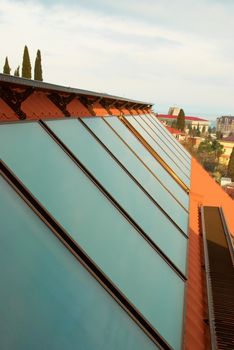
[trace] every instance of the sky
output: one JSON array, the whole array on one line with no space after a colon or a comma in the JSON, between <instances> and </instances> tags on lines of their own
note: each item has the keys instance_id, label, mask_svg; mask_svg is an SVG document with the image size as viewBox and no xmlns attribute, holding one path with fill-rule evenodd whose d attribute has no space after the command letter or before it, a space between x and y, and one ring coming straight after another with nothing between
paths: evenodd
<instances>
[{"instance_id":1,"label":"sky","mask_svg":"<svg viewBox=\"0 0 234 350\"><path fill-rule=\"evenodd\" d=\"M234 0L146 0L142 1L130 0L40 0L33 1L15 0L0 0L0 30L1 44L0 67L1 72L7 55L13 73L17 66L21 65L24 45L28 46L32 66L34 63L37 49L41 49L44 81L62 85L112 94L143 101L154 103L154 110L159 113L167 113L170 106L181 106L187 115L199 116L214 119L221 115L234 115L234 22L233 18L234 8Z\"/></svg>"}]
</instances>

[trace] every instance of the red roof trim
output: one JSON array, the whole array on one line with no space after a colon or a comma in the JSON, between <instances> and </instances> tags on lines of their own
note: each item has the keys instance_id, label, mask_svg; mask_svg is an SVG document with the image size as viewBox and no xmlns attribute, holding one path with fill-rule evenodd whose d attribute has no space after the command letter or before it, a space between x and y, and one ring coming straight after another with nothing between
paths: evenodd
<instances>
[{"instance_id":1,"label":"red roof trim","mask_svg":"<svg viewBox=\"0 0 234 350\"><path fill-rule=\"evenodd\" d=\"M185 133L174 128L166 126L167 130L172 134L185 135Z\"/></svg>"},{"instance_id":2,"label":"red roof trim","mask_svg":"<svg viewBox=\"0 0 234 350\"><path fill-rule=\"evenodd\" d=\"M204 121L208 122L208 120L198 117L189 116L185 116L185 120L200 121ZM158 114L158 118L169 119L176 119L177 117L178 116L170 115L162 114Z\"/></svg>"}]
</instances>

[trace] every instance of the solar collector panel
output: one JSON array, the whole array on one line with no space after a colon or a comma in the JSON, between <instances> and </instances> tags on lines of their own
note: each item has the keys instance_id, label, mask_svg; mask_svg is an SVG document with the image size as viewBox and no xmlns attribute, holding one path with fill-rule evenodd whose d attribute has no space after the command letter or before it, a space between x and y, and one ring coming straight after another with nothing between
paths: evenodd
<instances>
[{"instance_id":1,"label":"solar collector panel","mask_svg":"<svg viewBox=\"0 0 234 350\"><path fill-rule=\"evenodd\" d=\"M82 123L78 120L72 120L50 121L46 123L49 127L59 138L84 165L129 214L134 220L154 242L174 263L181 271L185 276L186 270L187 240L175 226L151 200L147 196L141 189L115 160L105 149L92 135Z\"/></svg>"},{"instance_id":2,"label":"solar collector panel","mask_svg":"<svg viewBox=\"0 0 234 350\"><path fill-rule=\"evenodd\" d=\"M142 125L142 121L140 122L141 121L138 122L135 118L131 116L132 117L126 117L126 118L131 124L142 136L146 141L159 155L165 162L183 182L187 187L190 187L190 181L188 175L185 174L179 167L172 158L168 156L164 150L158 145L154 138L155 137L152 137L150 129L146 125Z\"/></svg>"},{"instance_id":3,"label":"solar collector panel","mask_svg":"<svg viewBox=\"0 0 234 350\"><path fill-rule=\"evenodd\" d=\"M180 185L175 182L174 180L163 167L159 162L155 161L155 158L151 154L141 143L120 121L117 117L109 117L104 119L114 130L139 158L142 162L154 175L160 183L185 209L188 210L189 202L189 197L187 193L182 189Z\"/></svg>"},{"instance_id":4,"label":"solar collector panel","mask_svg":"<svg viewBox=\"0 0 234 350\"><path fill-rule=\"evenodd\" d=\"M102 119L98 118L89 118L84 120L84 122L106 146L131 174L133 174L136 179L151 197L156 201L181 229L187 235L188 215L185 211L170 194L148 170L142 163L126 145ZM106 120L109 121L109 116Z\"/></svg>"},{"instance_id":5,"label":"solar collector panel","mask_svg":"<svg viewBox=\"0 0 234 350\"><path fill-rule=\"evenodd\" d=\"M152 123L148 116L141 116L140 119L148 126L152 136L156 138L155 139L168 154L168 155L173 156L176 161L177 164L180 165L184 172L188 175L190 174L191 166L181 155L179 151L175 148L171 142L167 140L165 136L161 131L161 130L156 128ZM138 120L139 117L135 118Z\"/></svg>"},{"instance_id":6,"label":"solar collector panel","mask_svg":"<svg viewBox=\"0 0 234 350\"><path fill-rule=\"evenodd\" d=\"M75 348L93 350L142 349L142 348L152 350L158 348L107 292L58 239L36 214L27 205L4 179L0 176L0 188L1 192L0 201L1 224L0 239L0 266L1 284L0 289L1 305L0 321L1 319L0 340L1 350L15 349L20 350L42 349L61 350L71 350Z\"/></svg>"},{"instance_id":7,"label":"solar collector panel","mask_svg":"<svg viewBox=\"0 0 234 350\"><path fill-rule=\"evenodd\" d=\"M139 234L85 174L61 149L37 123L19 123L11 125L3 125L0 129L0 139L2 159L41 203L95 262L122 292L160 333L175 349L180 348L182 327L183 311L184 283L155 251ZM173 290L173 298L169 291Z\"/></svg>"},{"instance_id":8,"label":"solar collector panel","mask_svg":"<svg viewBox=\"0 0 234 350\"><path fill-rule=\"evenodd\" d=\"M166 127L162 125L162 124L158 119L158 118L151 116L153 115L148 114L148 116L153 124L159 128L161 129L161 130L165 135L168 139L169 140L173 143L178 150L185 158L186 159L191 162L191 156L183 146L178 142L175 139L171 134L166 128Z\"/></svg>"}]
</instances>

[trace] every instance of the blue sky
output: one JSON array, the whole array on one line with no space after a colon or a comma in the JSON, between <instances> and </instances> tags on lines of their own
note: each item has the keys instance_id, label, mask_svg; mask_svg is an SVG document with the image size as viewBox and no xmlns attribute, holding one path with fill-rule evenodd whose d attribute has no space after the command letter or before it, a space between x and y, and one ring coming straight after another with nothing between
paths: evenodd
<instances>
[{"instance_id":1,"label":"blue sky","mask_svg":"<svg viewBox=\"0 0 234 350\"><path fill-rule=\"evenodd\" d=\"M187 115L206 116L213 119L222 114L234 114L234 42L233 38L234 28L234 0L148 0L142 1L118 0L37 0L33 1L7 0L0 0L0 21L1 47L0 66L4 64L5 55L8 56L12 71L21 63L24 44L28 45L32 64L34 61L37 48L41 49L43 62L44 80L53 83L108 93L146 101L154 101L156 112L167 113L168 108L173 105L183 107Z\"/></svg>"}]
</instances>

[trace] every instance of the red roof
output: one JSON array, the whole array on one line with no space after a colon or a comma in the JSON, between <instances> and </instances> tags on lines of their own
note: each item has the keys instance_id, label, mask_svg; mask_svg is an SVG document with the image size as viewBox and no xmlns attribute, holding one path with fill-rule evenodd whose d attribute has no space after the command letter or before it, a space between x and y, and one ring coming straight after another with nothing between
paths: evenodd
<instances>
[{"instance_id":1,"label":"red roof","mask_svg":"<svg viewBox=\"0 0 234 350\"><path fill-rule=\"evenodd\" d=\"M167 130L172 134L185 135L185 133L181 131L171 127L166 126Z\"/></svg>"},{"instance_id":2,"label":"red roof","mask_svg":"<svg viewBox=\"0 0 234 350\"><path fill-rule=\"evenodd\" d=\"M208 123L208 120L198 117L189 116L185 116L185 120L198 121L207 121ZM158 118L169 119L176 119L177 117L178 116L163 114L158 114Z\"/></svg>"}]
</instances>

